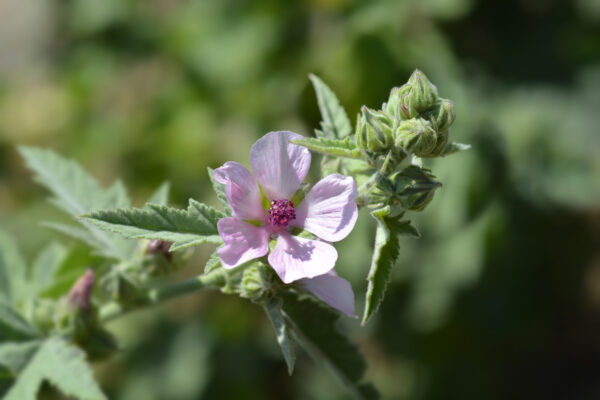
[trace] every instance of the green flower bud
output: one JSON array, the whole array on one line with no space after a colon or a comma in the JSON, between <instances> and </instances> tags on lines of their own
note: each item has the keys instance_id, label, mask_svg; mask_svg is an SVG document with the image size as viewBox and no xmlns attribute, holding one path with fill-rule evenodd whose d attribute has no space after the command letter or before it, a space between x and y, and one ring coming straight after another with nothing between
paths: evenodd
<instances>
[{"instance_id":1,"label":"green flower bud","mask_svg":"<svg viewBox=\"0 0 600 400\"><path fill-rule=\"evenodd\" d=\"M381 111L375 111L363 106L361 110L362 114L358 117L356 141L358 146L365 151L376 152L381 152L391 147L393 143L392 127L393 123L389 116L385 113Z\"/></svg>"},{"instance_id":2,"label":"green flower bud","mask_svg":"<svg viewBox=\"0 0 600 400\"><path fill-rule=\"evenodd\" d=\"M376 174L378 175L376 181L372 187L369 187L367 191L359 194L366 199L367 204L372 205L385 205L390 203L395 194L394 182L384 175L377 172Z\"/></svg>"},{"instance_id":3,"label":"green flower bud","mask_svg":"<svg viewBox=\"0 0 600 400\"><path fill-rule=\"evenodd\" d=\"M439 132L442 131L447 131L451 125L454 121L455 117L454 109L454 105L452 101L448 99L440 99L437 103L435 107L432 112L432 120L433 120L435 129Z\"/></svg>"},{"instance_id":4,"label":"green flower bud","mask_svg":"<svg viewBox=\"0 0 600 400\"><path fill-rule=\"evenodd\" d=\"M403 148L406 152L410 152L419 157L428 157L435 148L437 143L437 134L431 123L421 118L409 119L411 120L402 121L395 132L395 146Z\"/></svg>"},{"instance_id":5,"label":"green flower bud","mask_svg":"<svg viewBox=\"0 0 600 400\"><path fill-rule=\"evenodd\" d=\"M437 143L430 156L428 157L435 157L440 156L445 149L446 146L448 142L448 132L449 131L445 130L443 131L439 131L437 132L438 136Z\"/></svg>"},{"instance_id":6,"label":"green flower bud","mask_svg":"<svg viewBox=\"0 0 600 400\"><path fill-rule=\"evenodd\" d=\"M425 209L428 204L432 201L436 189L430 189L432 190L425 191L417 195L412 195L406 199L407 206L406 208L413 211L421 211Z\"/></svg>"},{"instance_id":7,"label":"green flower bud","mask_svg":"<svg viewBox=\"0 0 600 400\"><path fill-rule=\"evenodd\" d=\"M422 72L417 69L412 74L407 83L410 88L410 90L407 95L408 105L412 106L417 112L421 113L434 106L438 98L438 92L436 86L432 84Z\"/></svg>"},{"instance_id":8,"label":"green flower bud","mask_svg":"<svg viewBox=\"0 0 600 400\"><path fill-rule=\"evenodd\" d=\"M170 249L173 243L168 241L156 240L140 241L140 248L142 255L142 262L140 268L128 268L128 273L141 283L158 276L163 276L174 272L180 269L186 265L191 253L190 251L185 251L171 252Z\"/></svg>"},{"instance_id":9,"label":"green flower bud","mask_svg":"<svg viewBox=\"0 0 600 400\"><path fill-rule=\"evenodd\" d=\"M403 120L410 119L418 116L417 112L411 105L409 99L409 95L411 88L408 84L402 86L393 88L391 92L387 103L383 103L382 110L384 111L389 115L393 116L394 119L398 121Z\"/></svg>"},{"instance_id":10,"label":"green flower bud","mask_svg":"<svg viewBox=\"0 0 600 400\"><path fill-rule=\"evenodd\" d=\"M422 211L432 200L435 192L441 185L434 177L425 170L416 166L410 166L395 175L393 179L395 188L394 205L401 208L416 211Z\"/></svg>"},{"instance_id":11,"label":"green flower bud","mask_svg":"<svg viewBox=\"0 0 600 400\"><path fill-rule=\"evenodd\" d=\"M41 298L37 298L33 300L33 320L37 327L39 331L46 333L51 331L55 325L55 315L57 311L57 308L54 302L47 299ZM71 310L67 310L66 309L65 314Z\"/></svg>"},{"instance_id":12,"label":"green flower bud","mask_svg":"<svg viewBox=\"0 0 600 400\"><path fill-rule=\"evenodd\" d=\"M272 285L274 276L272 270L263 264L256 264L247 268L243 273L240 285L240 296L251 300L251 301L259 303L267 300L271 298L273 294L273 289Z\"/></svg>"}]
</instances>

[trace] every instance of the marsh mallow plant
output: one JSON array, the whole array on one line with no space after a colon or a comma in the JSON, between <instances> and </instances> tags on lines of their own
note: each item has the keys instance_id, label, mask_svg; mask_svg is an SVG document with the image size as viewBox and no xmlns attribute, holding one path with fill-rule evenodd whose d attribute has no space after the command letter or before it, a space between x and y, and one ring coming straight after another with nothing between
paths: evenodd
<instances>
[{"instance_id":1,"label":"marsh mallow plant","mask_svg":"<svg viewBox=\"0 0 600 400\"><path fill-rule=\"evenodd\" d=\"M215 289L230 295L239 295L263 308L272 324L290 375L294 370L296 346L300 345L318 362L326 363L354 398L377 398L377 389L362 379L367 365L358 350L335 325L340 316L356 317L353 287L336 272L344 274L344 265L336 265L338 254L333 244L346 238L357 222L359 206L367 209L377 224L371 264L365 271L367 286L362 321L365 325L382 302L391 271L398 258L400 235L420 236L407 217L408 211L423 211L441 185L424 165L424 159L444 156L469 147L449 140L449 131L455 117L452 101L440 97L436 87L417 69L406 84L393 90L381 109L362 108L354 128L333 92L317 76L311 76L323 120L314 138L287 131L268 132L253 145L249 153L250 170L234 160L208 172L222 206L220 210L191 199L186 210L168 207L168 184L161 185L142 208L132 207L123 185L118 181L106 190L75 162L66 160L51 151L28 147L19 149L37 181L51 191L53 203L75 218L72 224L49 222L45 225L82 242L92 250L94 258L68 257L68 250L55 243L47 247L33 265L26 266L10 236L0 233L0 368L3 373L0 388L7 400L33 400L45 380L66 395L85 400L106 399L87 363L109 356L117 350L117 341L103 326L106 322L135 310L200 290ZM200 275L182 282L157 284L162 278L189 263L189 249L207 242L217 246ZM321 153L320 178L313 186L307 177L311 162L311 152Z\"/></svg>"}]
</instances>

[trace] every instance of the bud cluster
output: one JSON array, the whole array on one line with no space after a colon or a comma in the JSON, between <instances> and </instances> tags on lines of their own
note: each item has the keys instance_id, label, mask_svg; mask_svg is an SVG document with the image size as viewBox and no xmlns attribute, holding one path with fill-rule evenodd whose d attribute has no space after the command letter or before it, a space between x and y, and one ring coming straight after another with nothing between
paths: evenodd
<instances>
[{"instance_id":1,"label":"bud cluster","mask_svg":"<svg viewBox=\"0 0 600 400\"><path fill-rule=\"evenodd\" d=\"M373 110L366 107L362 108L357 122L356 141L357 145L367 156L372 166L376 168L381 167L382 155L392 154L392 165L396 165L410 154L423 158L429 158L441 156L448 142L448 131L455 118L452 100L439 98L437 89L420 70L416 70L411 76L407 83L393 89L387 102L383 104L381 110Z\"/></svg>"},{"instance_id":2,"label":"bud cluster","mask_svg":"<svg viewBox=\"0 0 600 400\"><path fill-rule=\"evenodd\" d=\"M448 134L455 117L452 101L439 97L437 89L420 70L415 70L406 84L392 89L388 101L377 111L364 106L359 113L356 130L356 143L370 167L377 170L371 181L373 185L363 193L367 204L376 205L386 204L391 206L394 212L401 213L405 210L420 211L430 202L435 191L440 185L428 171L421 167L420 159L437 157L447 154Z\"/></svg>"}]
</instances>

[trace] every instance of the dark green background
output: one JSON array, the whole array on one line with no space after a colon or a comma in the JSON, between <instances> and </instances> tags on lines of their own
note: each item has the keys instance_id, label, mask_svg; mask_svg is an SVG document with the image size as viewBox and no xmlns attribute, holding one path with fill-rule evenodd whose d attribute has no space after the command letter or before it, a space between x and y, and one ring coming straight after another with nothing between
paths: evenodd
<instances>
[{"instance_id":1,"label":"dark green background","mask_svg":"<svg viewBox=\"0 0 600 400\"><path fill-rule=\"evenodd\" d=\"M347 329L366 355L369 365L368 376L388 399L598 399L600 393L600 2L593 0L443 0L369 1L333 0L281 1L76 0L3 0L0 15L0 226L15 236L29 259L54 236L38 222L61 217L44 199L46 192L33 184L14 146L18 144L46 146L79 161L105 183L122 176L138 205L162 180L172 181L172 205L184 205L189 197L216 204L205 170L231 159L247 164L250 145L269 130L290 129L309 136L321 119L307 75L316 72L333 88L353 119L362 104L378 108L392 88L405 82L413 69L420 68L438 87L441 96L454 100L457 117L450 138L473 145L473 149L430 164L444 185L426 211L414 218L423 238L402 241L402 255L380 313L363 329L357 321L346 320ZM118 321L108 326L120 340L124 352L97 367L97 375L111 399L340 399L346 396L338 382L302 354L290 379L263 311L247 301L218 294L199 294ZM338 273L352 281L361 308L375 227L364 214L353 234L339 245ZM198 272L211 249L202 247L195 253L195 267L182 271L181 278Z\"/></svg>"}]
</instances>

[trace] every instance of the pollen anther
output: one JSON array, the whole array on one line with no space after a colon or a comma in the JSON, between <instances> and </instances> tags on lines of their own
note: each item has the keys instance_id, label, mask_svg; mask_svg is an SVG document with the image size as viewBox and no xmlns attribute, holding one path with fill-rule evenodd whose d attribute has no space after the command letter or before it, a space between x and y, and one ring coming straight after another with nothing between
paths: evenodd
<instances>
[{"instance_id":1,"label":"pollen anther","mask_svg":"<svg viewBox=\"0 0 600 400\"><path fill-rule=\"evenodd\" d=\"M296 214L293 202L289 200L285 199L275 200L271 201L269 210L268 211L268 217L267 221L271 226L285 228L292 220L296 219Z\"/></svg>"}]
</instances>

